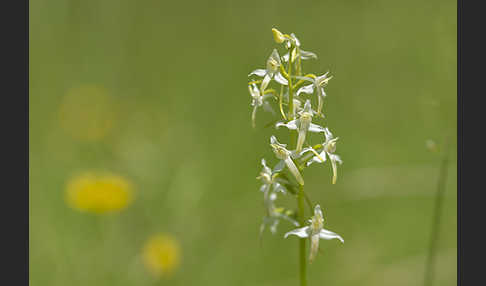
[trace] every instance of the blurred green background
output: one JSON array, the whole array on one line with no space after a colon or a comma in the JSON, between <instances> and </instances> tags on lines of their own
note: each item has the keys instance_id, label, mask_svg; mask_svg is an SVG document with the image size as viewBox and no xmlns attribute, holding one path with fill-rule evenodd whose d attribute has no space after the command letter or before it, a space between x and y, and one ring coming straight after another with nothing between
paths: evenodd
<instances>
[{"instance_id":1,"label":"blurred green background","mask_svg":"<svg viewBox=\"0 0 486 286\"><path fill-rule=\"evenodd\" d=\"M334 77L329 84L324 109L330 129L340 138L337 152L343 160L337 184L331 185L330 165L316 165L306 171L306 189L312 199L323 207L327 228L341 234L346 242L342 245L337 240L321 242L321 253L309 268L309 285L422 285L425 261L430 235L440 156L426 150L425 141L432 138L442 145L445 135L452 135L451 157L437 251L436 285L456 285L456 44L456 1L363 1L176 1L32 0L30 7L30 282L35 285L298 285L298 239L282 237L292 226L282 221L277 236L266 232L260 245L258 233L263 214L263 203L257 179L262 156L275 163L267 140L272 133L284 138L285 132L262 127L271 116L259 110L256 129L251 129L247 74L255 68L261 68L275 46L270 28L296 33L304 49L318 53L319 60L305 62L304 71L322 73L329 70ZM99 216L73 210L63 201L67 183L76 173L95 170L113 172L133 182L136 200L121 212ZM156 279L148 272L139 258L144 244L151 235L159 232L172 234L181 244L181 263L172 277ZM96 85L103 95L87 94L74 100L69 95Z\"/></svg>"}]
</instances>

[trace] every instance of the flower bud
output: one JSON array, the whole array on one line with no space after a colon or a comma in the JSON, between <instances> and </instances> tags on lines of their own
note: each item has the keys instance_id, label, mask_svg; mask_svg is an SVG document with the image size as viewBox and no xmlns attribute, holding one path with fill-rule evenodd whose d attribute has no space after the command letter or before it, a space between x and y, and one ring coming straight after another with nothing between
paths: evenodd
<instances>
[{"instance_id":1,"label":"flower bud","mask_svg":"<svg viewBox=\"0 0 486 286\"><path fill-rule=\"evenodd\" d=\"M275 28L272 28L272 31L275 42L281 44L279 43L283 43L285 41L285 37L284 36L280 31Z\"/></svg>"}]
</instances>

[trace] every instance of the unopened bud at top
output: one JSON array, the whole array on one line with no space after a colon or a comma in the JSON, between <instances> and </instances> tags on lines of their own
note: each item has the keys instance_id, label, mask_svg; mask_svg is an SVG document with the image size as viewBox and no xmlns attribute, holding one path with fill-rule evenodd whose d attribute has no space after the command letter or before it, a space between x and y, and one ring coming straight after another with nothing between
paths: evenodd
<instances>
[{"instance_id":1,"label":"unopened bud at top","mask_svg":"<svg viewBox=\"0 0 486 286\"><path fill-rule=\"evenodd\" d=\"M283 43L285 41L285 37L284 36L280 31L275 28L272 28L272 31L275 42L281 44L279 43Z\"/></svg>"}]
</instances>

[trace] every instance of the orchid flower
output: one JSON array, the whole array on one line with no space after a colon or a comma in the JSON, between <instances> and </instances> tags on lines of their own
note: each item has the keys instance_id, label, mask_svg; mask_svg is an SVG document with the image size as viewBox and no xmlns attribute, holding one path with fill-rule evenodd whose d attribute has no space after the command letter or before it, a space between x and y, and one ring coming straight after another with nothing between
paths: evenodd
<instances>
[{"instance_id":1,"label":"orchid flower","mask_svg":"<svg viewBox=\"0 0 486 286\"><path fill-rule=\"evenodd\" d=\"M265 90L269 83L271 79L276 79L274 80L283 85L287 85L288 81L283 77L279 70L281 63L280 56L275 48L270 56L267 60L266 65L266 69L257 69L251 72L248 76L255 75L263 78L260 88L261 92Z\"/></svg>"},{"instance_id":2,"label":"orchid flower","mask_svg":"<svg viewBox=\"0 0 486 286\"><path fill-rule=\"evenodd\" d=\"M304 185L304 181L297 167L293 161L291 157L292 152L286 149L287 144L282 144L277 141L276 137L272 135L270 139L270 144L277 158L281 160L274 169L281 171L285 164L300 185Z\"/></svg>"},{"instance_id":3,"label":"orchid flower","mask_svg":"<svg viewBox=\"0 0 486 286\"><path fill-rule=\"evenodd\" d=\"M304 107L299 113L299 118L290 121L286 123L280 122L276 123L276 127L284 126L291 130L298 130L298 136L296 150L297 153L301 151L306 138L306 134L308 131L317 133L326 131L324 130L326 129L318 125L312 123L312 117L316 112L312 109L310 100L306 100Z\"/></svg>"},{"instance_id":4,"label":"orchid flower","mask_svg":"<svg viewBox=\"0 0 486 286\"><path fill-rule=\"evenodd\" d=\"M315 162L320 163L324 163L326 160L326 155L329 156L332 165L333 175L332 183L335 184L337 177L337 166L336 162L342 165L342 161L338 155L334 154L336 147L336 143L339 137L334 138L332 134L326 126L324 133L326 138L325 143L322 143L323 150L318 154L312 147L304 148L300 154L301 155L305 153L310 151L317 155L307 162L307 166Z\"/></svg>"},{"instance_id":5,"label":"orchid flower","mask_svg":"<svg viewBox=\"0 0 486 286\"><path fill-rule=\"evenodd\" d=\"M323 228L324 220L322 212L320 206L316 205L314 209L314 216L309 219L310 225L287 232L284 236L285 239L290 235L295 235L301 238L310 238L310 251L309 260L311 264L318 252L319 244L319 240L322 239L328 240L335 239L339 239L343 244L344 242L343 238L339 235L331 231L327 230Z\"/></svg>"},{"instance_id":6,"label":"orchid flower","mask_svg":"<svg viewBox=\"0 0 486 286\"><path fill-rule=\"evenodd\" d=\"M293 43L293 45L297 48L292 50L292 62L294 62L298 57L302 60L315 59L317 59L317 55L315 53L308 51L302 50L300 47L300 42L296 36L294 35L296 34L291 33L290 38L289 36L286 40L286 46L289 50L290 49ZM282 56L282 58L284 62L288 62L290 54L288 52Z\"/></svg>"},{"instance_id":7,"label":"orchid flower","mask_svg":"<svg viewBox=\"0 0 486 286\"><path fill-rule=\"evenodd\" d=\"M253 106L253 109L251 117L252 121L252 126L255 127L256 113L258 107L262 106L265 110L274 114L275 113L270 104L266 101L267 99L272 97L272 95L270 94L264 94L259 90L255 84L253 84L248 86L249 91L252 98L251 106Z\"/></svg>"},{"instance_id":8,"label":"orchid flower","mask_svg":"<svg viewBox=\"0 0 486 286\"><path fill-rule=\"evenodd\" d=\"M279 170L276 170L272 171L266 164L265 158L260 161L262 165L262 170L257 178L261 180L263 184L260 188L260 191L264 192L264 193L268 191L285 193L287 192L286 188L282 185L282 183L286 183L286 181L282 179L277 177L278 173Z\"/></svg>"},{"instance_id":9,"label":"orchid flower","mask_svg":"<svg viewBox=\"0 0 486 286\"><path fill-rule=\"evenodd\" d=\"M323 104L323 100L326 95L324 88L332 77L328 77L328 72L326 72L326 73L320 76L318 76L314 78L303 76L296 76L296 78L303 80L313 82L309 85L307 85L302 87L297 90L297 96L301 93L312 94L315 90L317 91L318 101L318 107L317 112L320 116L322 110Z\"/></svg>"},{"instance_id":10,"label":"orchid flower","mask_svg":"<svg viewBox=\"0 0 486 286\"><path fill-rule=\"evenodd\" d=\"M281 219L287 220L295 226L299 226L299 223L294 219L290 217L289 212L282 208L277 208L274 203L277 198L277 194L268 190L264 193L264 197L265 215L263 221L260 227L260 236L261 236L266 226L269 226L272 234L275 234L277 230L277 227Z\"/></svg>"}]
</instances>

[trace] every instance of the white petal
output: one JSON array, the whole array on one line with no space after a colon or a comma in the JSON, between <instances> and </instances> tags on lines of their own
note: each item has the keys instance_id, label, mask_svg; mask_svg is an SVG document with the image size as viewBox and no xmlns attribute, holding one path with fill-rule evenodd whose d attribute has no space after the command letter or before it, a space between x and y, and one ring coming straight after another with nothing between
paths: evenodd
<instances>
[{"instance_id":1,"label":"white petal","mask_svg":"<svg viewBox=\"0 0 486 286\"><path fill-rule=\"evenodd\" d=\"M327 96L325 92L323 87L320 87L320 94L318 94L322 97L326 97Z\"/></svg>"},{"instance_id":2,"label":"white petal","mask_svg":"<svg viewBox=\"0 0 486 286\"><path fill-rule=\"evenodd\" d=\"M265 169L268 168L266 164L266 160L263 158L262 157L261 162L262 165Z\"/></svg>"},{"instance_id":3,"label":"white petal","mask_svg":"<svg viewBox=\"0 0 486 286\"><path fill-rule=\"evenodd\" d=\"M335 239L339 239L343 244L344 242L343 238L339 235L331 231L324 229L322 229L319 234L319 237L322 239L328 240Z\"/></svg>"},{"instance_id":4,"label":"white petal","mask_svg":"<svg viewBox=\"0 0 486 286\"><path fill-rule=\"evenodd\" d=\"M326 127L324 131L326 139L326 141L329 141L333 139L333 135L327 127Z\"/></svg>"},{"instance_id":5,"label":"white petal","mask_svg":"<svg viewBox=\"0 0 486 286\"><path fill-rule=\"evenodd\" d=\"M341 157L335 154L329 154L329 155L331 159L332 160L333 160L341 164L344 162L339 158Z\"/></svg>"},{"instance_id":6,"label":"white petal","mask_svg":"<svg viewBox=\"0 0 486 286\"><path fill-rule=\"evenodd\" d=\"M316 255L318 251L319 245L319 236L317 235L313 235L310 240L310 247L309 262L312 263L315 258Z\"/></svg>"},{"instance_id":7,"label":"white petal","mask_svg":"<svg viewBox=\"0 0 486 286\"><path fill-rule=\"evenodd\" d=\"M261 84L260 88L262 95L264 90L265 90L269 83L271 79L271 77L267 72L264 77Z\"/></svg>"},{"instance_id":8,"label":"white petal","mask_svg":"<svg viewBox=\"0 0 486 286\"><path fill-rule=\"evenodd\" d=\"M310 124L308 131L317 133L321 132L325 132L325 128L315 124L311 123Z\"/></svg>"},{"instance_id":9,"label":"white petal","mask_svg":"<svg viewBox=\"0 0 486 286\"><path fill-rule=\"evenodd\" d=\"M276 81L281 84L284 85L288 85L288 82L279 71L274 77L275 81Z\"/></svg>"},{"instance_id":10,"label":"white petal","mask_svg":"<svg viewBox=\"0 0 486 286\"><path fill-rule=\"evenodd\" d=\"M310 151L314 148L310 147L306 147L308 148L304 148L300 153L300 155L302 155L307 152L312 152Z\"/></svg>"},{"instance_id":11,"label":"white petal","mask_svg":"<svg viewBox=\"0 0 486 286\"><path fill-rule=\"evenodd\" d=\"M340 160L339 156L332 154L328 154L330 158L332 165L333 176L332 179L332 184L335 184L337 179L337 168L336 163L339 159L340 164L342 163L341 158Z\"/></svg>"},{"instance_id":12,"label":"white petal","mask_svg":"<svg viewBox=\"0 0 486 286\"><path fill-rule=\"evenodd\" d=\"M298 89L297 93L296 94L298 97L300 94L301 93L312 94L314 91L314 84L309 84L311 85L304 86Z\"/></svg>"},{"instance_id":13,"label":"white petal","mask_svg":"<svg viewBox=\"0 0 486 286\"><path fill-rule=\"evenodd\" d=\"M276 123L276 124L277 129L278 127L282 126L286 127L291 130L296 130L297 128L297 120L299 119L295 119L291 121L290 121L287 123L280 122Z\"/></svg>"},{"instance_id":14,"label":"white petal","mask_svg":"<svg viewBox=\"0 0 486 286\"><path fill-rule=\"evenodd\" d=\"M261 77L265 76L267 72L266 71L265 69L257 69L253 71L247 76L256 75L260 77Z\"/></svg>"},{"instance_id":15,"label":"white petal","mask_svg":"<svg viewBox=\"0 0 486 286\"><path fill-rule=\"evenodd\" d=\"M308 166L315 162L319 163L323 163L327 160L326 156L326 152L324 151L323 151L319 154L322 159L324 159L325 160L321 160L318 156L314 156L312 159L307 162L307 166Z\"/></svg>"},{"instance_id":16,"label":"white petal","mask_svg":"<svg viewBox=\"0 0 486 286\"><path fill-rule=\"evenodd\" d=\"M315 53L308 51L300 50L301 59L305 60L310 59L312 58L317 59L317 55Z\"/></svg>"},{"instance_id":17,"label":"white petal","mask_svg":"<svg viewBox=\"0 0 486 286\"><path fill-rule=\"evenodd\" d=\"M265 192L268 186L269 185L265 184L261 186L260 189L261 192Z\"/></svg>"},{"instance_id":18,"label":"white petal","mask_svg":"<svg viewBox=\"0 0 486 286\"><path fill-rule=\"evenodd\" d=\"M300 228L287 232L284 236L284 238L286 238L290 235L295 235L299 237L304 238L309 236L309 233L310 227L308 226Z\"/></svg>"},{"instance_id":19,"label":"white petal","mask_svg":"<svg viewBox=\"0 0 486 286\"><path fill-rule=\"evenodd\" d=\"M315 81L313 78L304 76L295 76L295 78L302 80L308 81L314 83Z\"/></svg>"}]
</instances>

